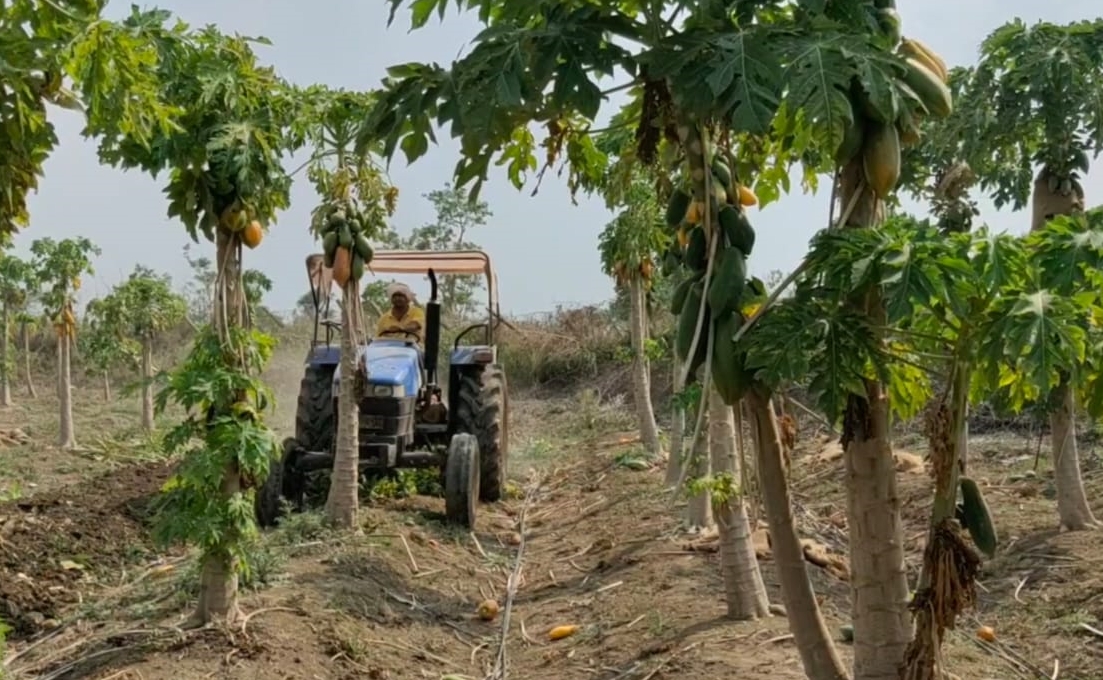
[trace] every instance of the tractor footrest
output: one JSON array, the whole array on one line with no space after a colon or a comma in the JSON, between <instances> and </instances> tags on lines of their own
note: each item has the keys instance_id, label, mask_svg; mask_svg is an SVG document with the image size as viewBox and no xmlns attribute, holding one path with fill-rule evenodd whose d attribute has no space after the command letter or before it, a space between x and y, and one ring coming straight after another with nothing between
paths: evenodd
<instances>
[{"instance_id":1,"label":"tractor footrest","mask_svg":"<svg viewBox=\"0 0 1103 680\"><path fill-rule=\"evenodd\" d=\"M408 468L435 467L443 464L444 459L440 454L430 451L406 451L398 458L397 467Z\"/></svg>"},{"instance_id":2,"label":"tractor footrest","mask_svg":"<svg viewBox=\"0 0 1103 680\"><path fill-rule=\"evenodd\" d=\"M321 452L301 451L294 459L294 468L299 472L307 473L319 470L332 468L334 458L333 454L326 452Z\"/></svg>"}]
</instances>

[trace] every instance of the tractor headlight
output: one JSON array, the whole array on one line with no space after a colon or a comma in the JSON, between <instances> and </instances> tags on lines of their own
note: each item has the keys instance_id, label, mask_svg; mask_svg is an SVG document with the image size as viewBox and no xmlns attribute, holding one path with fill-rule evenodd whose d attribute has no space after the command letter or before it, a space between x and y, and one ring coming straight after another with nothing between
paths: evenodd
<instances>
[{"instance_id":1,"label":"tractor headlight","mask_svg":"<svg viewBox=\"0 0 1103 680\"><path fill-rule=\"evenodd\" d=\"M372 391L372 395L376 397L405 397L405 391L403 386L379 385L374 385L371 387Z\"/></svg>"}]
</instances>

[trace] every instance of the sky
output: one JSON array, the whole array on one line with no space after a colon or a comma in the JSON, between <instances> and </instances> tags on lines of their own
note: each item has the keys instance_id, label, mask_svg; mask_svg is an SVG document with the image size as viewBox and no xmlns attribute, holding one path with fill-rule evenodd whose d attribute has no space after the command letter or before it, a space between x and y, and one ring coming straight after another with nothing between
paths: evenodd
<instances>
[{"instance_id":1,"label":"sky","mask_svg":"<svg viewBox=\"0 0 1103 680\"><path fill-rule=\"evenodd\" d=\"M216 24L224 31L270 38L272 47L257 46L259 57L291 82L362 90L378 88L388 66L409 61L451 63L480 28L474 19L453 13L411 33L407 14L400 12L391 28L386 27L390 3L384 0L327 0L315 4L293 0L164 0L156 4L194 25ZM181 224L167 218L163 183L141 174L98 165L93 141L82 139L80 114L50 109L61 141L47 162L38 193L30 198L31 226L16 237L16 253L25 254L33 238L87 236L104 251L95 263L96 273L82 290L85 299L104 295L139 264L170 274L179 286L191 276L182 249L191 242ZM498 273L502 312L515 316L551 311L558 307L600 303L613 295L612 281L600 272L596 237L612 216L600 200L579 196L574 206L564 181L549 171L535 198L529 186L518 192L500 171L493 173L480 194L494 213L488 224L469 235L488 252ZM1053 4L1012 0L897 0L905 35L921 38L951 65L974 65L980 43L993 29L1017 16L1029 23L1042 19L1060 24L1099 15L1099 0L1061 0ZM302 177L293 186L291 208L280 214L260 247L245 254L245 267L263 270L275 283L266 303L274 310L290 310L307 287L304 258L319 248L308 230L310 210L317 200L312 189ZM758 236L749 270L764 279L771 270L791 271L804 256L809 238L826 224L830 187L823 181L817 194L802 195L799 181L793 181L793 193L750 215ZM389 175L401 193L393 225L401 234L434 220L433 210L423 195L450 181L459 148L445 133L428 154L409 167L401 155L392 162ZM1029 214L995 210L989 201L980 202L981 217L993 230L1021 233L1029 227ZM1083 181L1090 206L1103 197L1103 172L1096 170ZM129 12L130 3L117 0L108 6L107 15L118 19ZM213 256L213 245L202 240L191 251ZM905 208L920 215L926 211L923 206L906 200ZM428 285L411 279L416 292Z\"/></svg>"}]
</instances>

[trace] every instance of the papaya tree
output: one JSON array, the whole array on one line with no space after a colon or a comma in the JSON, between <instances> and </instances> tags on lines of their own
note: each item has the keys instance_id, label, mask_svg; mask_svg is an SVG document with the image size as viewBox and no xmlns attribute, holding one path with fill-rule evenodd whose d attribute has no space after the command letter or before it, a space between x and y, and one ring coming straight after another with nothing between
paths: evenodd
<instances>
[{"instance_id":1,"label":"papaya tree","mask_svg":"<svg viewBox=\"0 0 1103 680\"><path fill-rule=\"evenodd\" d=\"M965 146L965 159L978 175L980 187L989 193L997 208L1008 205L1017 211L1030 205L1032 230L1038 230L1053 217L1083 212L1085 198L1082 180L1103 142L1103 18L1060 26L1044 21L1029 27L1018 18L993 31L981 45L981 57L966 95L974 119ZM1050 418L1052 460L1055 472L1059 524L1063 529L1078 530L1098 527L1084 490L1080 469L1075 427L1076 386L1064 379L1044 396L1052 406Z\"/></svg>"},{"instance_id":2,"label":"papaya tree","mask_svg":"<svg viewBox=\"0 0 1103 680\"><path fill-rule=\"evenodd\" d=\"M191 624L237 618L238 575L248 567L246 548L257 532L253 510L253 488L263 481L280 447L265 420L271 405L271 393L258 376L271 356L275 341L249 325L243 277L243 251L258 247L278 211L288 206L290 181L281 160L291 143L286 132L298 105L284 81L257 60L250 38L224 35L212 27L193 29L161 10L142 11L135 8L122 24L155 35L158 52L150 67L159 82L158 96L174 113L169 124L144 137L118 125L90 126L86 133L99 139L102 161L124 169L137 168L157 178L167 175L168 215L181 221L188 235L198 244L201 237L212 244L215 271L210 319L198 330L190 353L165 377L165 385L155 396L155 411L162 412L173 402L187 414L164 438L166 452L183 458L167 485L158 512L157 535L163 542L186 542L199 547L201 564L198 604Z\"/></svg>"},{"instance_id":3,"label":"papaya tree","mask_svg":"<svg viewBox=\"0 0 1103 680\"><path fill-rule=\"evenodd\" d=\"M0 406L7 407L12 406L11 385L14 373L14 364L11 346L12 325L27 308L29 293L28 289L34 277L34 268L30 263L8 252L0 252L0 329Z\"/></svg>"},{"instance_id":4,"label":"papaya tree","mask_svg":"<svg viewBox=\"0 0 1103 680\"><path fill-rule=\"evenodd\" d=\"M16 315L15 320L19 327L23 358L24 380L27 388L28 396L32 399L37 399L38 395L36 390L32 368L32 353L30 343L33 333L40 328L42 317L29 310L24 310ZM29 286L28 295L38 294L38 286L34 282Z\"/></svg>"},{"instance_id":5,"label":"papaya tree","mask_svg":"<svg viewBox=\"0 0 1103 680\"><path fill-rule=\"evenodd\" d=\"M13 234L30 223L26 196L37 188L43 165L58 142L55 129L47 114L47 104L83 111L88 121L95 125L120 125L132 130L137 138L143 139L166 122L167 106L158 99L154 72L149 67L157 55L148 35L139 29L103 19L101 14L106 2L97 0L75 3L43 3L32 0L14 0L0 5L0 44L4 45L3 86L0 90L0 122L5 130L0 140L0 239L9 243Z\"/></svg>"},{"instance_id":6,"label":"papaya tree","mask_svg":"<svg viewBox=\"0 0 1103 680\"><path fill-rule=\"evenodd\" d=\"M653 263L658 253L663 251L670 239L662 227L662 209L657 200L653 188L641 177L633 181L624 193L621 213L607 224L599 236L599 252L604 273L614 277L617 286L627 290L629 307L629 327L632 352L632 381L637 420L643 445L650 455L657 458L661 455L661 446L651 398L651 382L647 344L650 339L647 309L647 297L652 278L658 272Z\"/></svg>"},{"instance_id":7,"label":"papaya tree","mask_svg":"<svg viewBox=\"0 0 1103 680\"><path fill-rule=\"evenodd\" d=\"M173 290L170 278L138 264L127 279L115 287L98 305L100 320L106 331L115 333L115 340L126 354L134 358L139 372L141 401L141 426L147 432L154 430L154 393L153 388L154 370L153 359L155 343L159 335L173 328L187 316L187 302Z\"/></svg>"},{"instance_id":8,"label":"papaya tree","mask_svg":"<svg viewBox=\"0 0 1103 680\"><path fill-rule=\"evenodd\" d=\"M392 67L378 105L362 129L362 142L382 141L387 158L401 149L410 162L426 153L434 124L449 126L463 153L454 173L457 185L478 193L494 160L518 187L539 167L532 122L547 127L545 168L566 158L568 184L573 191L599 185L607 160L591 139L593 123L610 91L630 89L637 116L637 157L645 164L653 163L660 138L670 139L700 207L706 261L702 288L707 291L715 265L718 204L711 161L723 150L736 183L754 186L763 203L773 198L764 189L787 181L772 179L768 166L783 176L794 157L803 161L809 185L817 172L834 169L833 156L842 167L843 225L875 226L882 198L891 192L899 174L899 141L894 123L921 109L934 116L945 115L951 102L943 83L915 56L896 53L901 27L891 1L854 0L781 6L774 3L630 3L594 2L572 7L548 0L525 3L475 0L466 3L486 26L469 53L448 68L415 62ZM898 502L882 386L876 379L848 383L853 389L846 436L855 610L855 675L860 678L894 678L911 634ZM790 622L810 678L845 676L811 598L811 606L789 606ZM707 296L703 295L685 356L705 355L716 324L706 317ZM425 24L434 12L446 14L446 0L419 0L411 4L414 29ZM783 595L806 597L809 591L803 570L783 571ZM852 302L862 315L884 316L877 298ZM603 90L596 80L604 75L622 79ZM869 165L877 193L867 187L863 165ZM783 503L787 499L782 476L780 493L765 495ZM770 528L796 539L790 524ZM777 520L785 522L790 509L777 505ZM763 168L756 179L745 171L747 166ZM763 427L776 427L776 420L762 419ZM403 2L392 0L392 18Z\"/></svg>"},{"instance_id":9,"label":"papaya tree","mask_svg":"<svg viewBox=\"0 0 1103 680\"><path fill-rule=\"evenodd\" d=\"M308 175L321 200L312 213L311 231L322 243L325 265L333 269L333 282L342 290L341 353L339 391L337 398L335 458L326 506L327 518L336 525L350 529L358 526L359 440L359 406L367 384L366 367L361 359L361 348L366 340L360 282L373 254L371 243L386 230L386 220L394 211L397 192L391 185L368 147L358 151L354 147L359 126L373 102L371 95L313 87L302 93L310 112L302 119L311 122L300 131L313 153Z\"/></svg>"},{"instance_id":10,"label":"papaya tree","mask_svg":"<svg viewBox=\"0 0 1103 680\"><path fill-rule=\"evenodd\" d=\"M72 406L72 352L75 342L77 323L75 310L76 296L81 286L81 277L93 273L92 258L100 254L101 250L87 238L82 237L57 240L47 237L33 241L30 250L34 257L35 277L44 287L42 298L43 304L53 324L56 336L58 368L57 387L59 402L59 446L65 449L76 448L77 444L74 428Z\"/></svg>"},{"instance_id":11,"label":"papaya tree","mask_svg":"<svg viewBox=\"0 0 1103 680\"><path fill-rule=\"evenodd\" d=\"M111 318L110 300L106 298L97 298L90 301L86 306L77 340L82 366L87 374L101 381L104 401L109 402L113 399L112 380L112 373L122 366L132 365L136 357L130 353L128 345L120 342L118 333Z\"/></svg>"}]
</instances>

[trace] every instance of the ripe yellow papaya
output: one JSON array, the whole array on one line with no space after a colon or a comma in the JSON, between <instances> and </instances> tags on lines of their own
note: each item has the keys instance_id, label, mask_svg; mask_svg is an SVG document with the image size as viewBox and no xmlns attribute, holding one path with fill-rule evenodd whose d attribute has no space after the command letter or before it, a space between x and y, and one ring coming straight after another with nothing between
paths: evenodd
<instances>
[{"instance_id":1,"label":"ripe yellow papaya","mask_svg":"<svg viewBox=\"0 0 1103 680\"><path fill-rule=\"evenodd\" d=\"M905 74L903 80L915 93L923 106L932 116L944 118L950 115L953 109L953 101L949 88L931 70L914 58L909 57L905 59L906 65Z\"/></svg>"},{"instance_id":2,"label":"ripe yellow papaya","mask_svg":"<svg viewBox=\"0 0 1103 680\"><path fill-rule=\"evenodd\" d=\"M686 224L695 225L699 223L703 216L703 203L696 201L692 201L686 211L685 218Z\"/></svg>"},{"instance_id":3,"label":"ripe yellow papaya","mask_svg":"<svg viewBox=\"0 0 1103 680\"><path fill-rule=\"evenodd\" d=\"M742 206L747 207L757 205L758 201L757 197L753 190L745 185L740 184L738 187L739 201Z\"/></svg>"},{"instance_id":4,"label":"ripe yellow papaya","mask_svg":"<svg viewBox=\"0 0 1103 680\"><path fill-rule=\"evenodd\" d=\"M677 240L679 247L683 248L683 249L687 247L689 241L689 237L687 227L684 225L680 227L677 233Z\"/></svg>"},{"instance_id":5,"label":"ripe yellow papaya","mask_svg":"<svg viewBox=\"0 0 1103 680\"><path fill-rule=\"evenodd\" d=\"M893 191L899 179L901 170L901 158L899 137L895 126L871 122L869 133L863 147L863 169L867 183L878 197L884 199Z\"/></svg>"},{"instance_id":6,"label":"ripe yellow papaya","mask_svg":"<svg viewBox=\"0 0 1103 680\"><path fill-rule=\"evenodd\" d=\"M351 252L343 246L339 246L334 257L333 272L333 280L339 287L344 288L349 281L352 274L351 267Z\"/></svg>"},{"instance_id":7,"label":"ripe yellow papaya","mask_svg":"<svg viewBox=\"0 0 1103 680\"><path fill-rule=\"evenodd\" d=\"M251 249L255 249L261 242L264 234L263 229L259 221L252 220L241 233L241 240L244 245Z\"/></svg>"}]
</instances>

